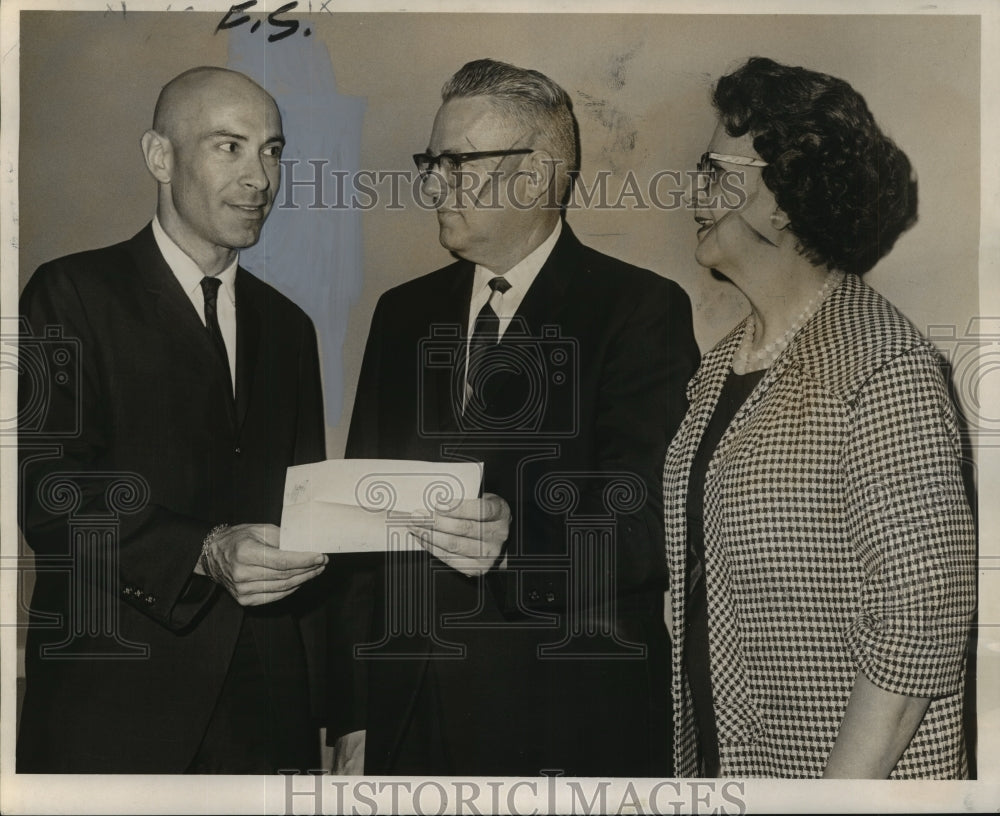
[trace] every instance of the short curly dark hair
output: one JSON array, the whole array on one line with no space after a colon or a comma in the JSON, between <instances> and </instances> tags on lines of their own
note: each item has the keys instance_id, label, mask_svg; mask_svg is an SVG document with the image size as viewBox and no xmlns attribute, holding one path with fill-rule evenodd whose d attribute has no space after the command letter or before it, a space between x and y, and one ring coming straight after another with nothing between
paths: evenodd
<instances>
[{"instance_id":1,"label":"short curly dark hair","mask_svg":"<svg viewBox=\"0 0 1000 816\"><path fill-rule=\"evenodd\" d=\"M906 154L879 129L862 96L843 80L799 67L786 66L765 58L753 57L737 70L718 79L712 100L727 133L735 138L750 132L755 150L769 165L762 170L763 180L789 218L789 227L798 239L801 253L813 263L860 275L872 268L893 246L897 238L917 220L917 182Z\"/></svg>"}]
</instances>

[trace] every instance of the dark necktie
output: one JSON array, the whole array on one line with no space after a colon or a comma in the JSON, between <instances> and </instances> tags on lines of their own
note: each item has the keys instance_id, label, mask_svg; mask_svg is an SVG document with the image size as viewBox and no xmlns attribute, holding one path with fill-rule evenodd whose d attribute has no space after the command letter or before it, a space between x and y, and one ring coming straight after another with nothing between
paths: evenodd
<instances>
[{"instance_id":1,"label":"dark necktie","mask_svg":"<svg viewBox=\"0 0 1000 816\"><path fill-rule=\"evenodd\" d=\"M201 286L203 290L206 327L218 352L219 351L228 371L229 367L229 359L225 343L218 320L217 307L218 292L221 282L217 277L203 276Z\"/></svg>"},{"instance_id":2,"label":"dark necktie","mask_svg":"<svg viewBox=\"0 0 1000 816\"><path fill-rule=\"evenodd\" d=\"M500 340L500 319L493 305L494 299L499 300L498 291L501 295L511 288L511 284L502 276L495 276L488 282L491 292L490 297L477 315L469 341L469 351L467 375L466 406L470 400L475 402L479 408L484 407L489 400L486 387L490 373L490 360L496 357L490 351Z\"/></svg>"},{"instance_id":3,"label":"dark necktie","mask_svg":"<svg viewBox=\"0 0 1000 816\"><path fill-rule=\"evenodd\" d=\"M470 338L470 345L485 345L496 344L499 340L499 317L493 306L494 293L498 292L502 295L511 288L511 284L502 276L495 276L488 283L491 290L491 295L478 314Z\"/></svg>"}]
</instances>

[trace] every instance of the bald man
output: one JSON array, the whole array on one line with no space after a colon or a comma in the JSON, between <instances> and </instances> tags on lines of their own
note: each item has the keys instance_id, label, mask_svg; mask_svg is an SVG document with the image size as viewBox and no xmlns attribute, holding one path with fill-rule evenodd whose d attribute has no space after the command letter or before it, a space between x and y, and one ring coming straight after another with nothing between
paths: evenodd
<instances>
[{"instance_id":1,"label":"bald man","mask_svg":"<svg viewBox=\"0 0 1000 816\"><path fill-rule=\"evenodd\" d=\"M277 550L284 476L287 466L321 460L325 455L318 354L313 326L302 310L238 265L238 250L256 244L277 192L284 136L274 99L248 77L219 68L195 68L168 82L157 101L152 128L140 138L145 162L158 186L155 218L130 241L46 262L31 278L21 296L22 348L54 360L52 377L40 382L22 365L19 525L37 560L26 654L26 687L17 748L17 772L164 773L261 773L318 767L318 738L308 710L309 690L294 591L324 570L326 556ZM54 374L68 349L70 377Z\"/></svg>"}]
</instances>

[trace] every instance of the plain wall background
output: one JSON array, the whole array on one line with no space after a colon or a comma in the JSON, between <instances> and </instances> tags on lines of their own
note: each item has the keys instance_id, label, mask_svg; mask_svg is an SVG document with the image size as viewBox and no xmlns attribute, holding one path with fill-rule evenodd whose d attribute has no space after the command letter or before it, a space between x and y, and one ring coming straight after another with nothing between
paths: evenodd
<instances>
[{"instance_id":1,"label":"plain wall background","mask_svg":"<svg viewBox=\"0 0 1000 816\"><path fill-rule=\"evenodd\" d=\"M541 70L565 87L573 98L581 132L583 176L591 180L600 169L613 171L607 187L616 198L628 169L643 181L663 169L687 170L698 160L715 124L708 97L714 79L755 54L841 76L865 96L878 121L909 155L920 179L920 221L867 278L920 327L954 324L960 337L978 309L979 196L979 18L971 16L628 15L353 13L298 15L313 42L297 36L266 44L263 26L254 42L264 49L315 47L317 39L328 48L339 94L365 99L360 167L376 170L410 170L410 155L425 148L444 80L467 60L488 56ZM198 64L226 65L229 32L214 33L219 13L25 12L21 18L20 220L20 285L41 262L64 254L123 240L138 231L152 216L156 188L144 167L137 142L150 122L158 89L176 73ZM748 310L732 287L712 280L694 261L695 229L689 210L572 211L568 221L585 243L679 281L693 299L698 343L708 349ZM389 287L447 263L433 214L412 206L397 212L378 207L361 215L363 290L349 317L342 361L344 396L341 423L329 428L329 456L341 456L370 315L378 296ZM310 194L295 194L304 207ZM312 274L336 274L319 267Z\"/></svg>"}]
</instances>

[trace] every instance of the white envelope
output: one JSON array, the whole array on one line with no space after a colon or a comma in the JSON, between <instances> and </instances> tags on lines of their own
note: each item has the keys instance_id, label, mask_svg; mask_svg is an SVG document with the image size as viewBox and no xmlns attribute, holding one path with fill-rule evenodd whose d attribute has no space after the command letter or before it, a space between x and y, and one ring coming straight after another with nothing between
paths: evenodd
<instances>
[{"instance_id":1,"label":"white envelope","mask_svg":"<svg viewBox=\"0 0 1000 816\"><path fill-rule=\"evenodd\" d=\"M280 540L281 549L290 551L337 553L421 549L417 539L407 533L407 525L414 517L428 518L437 510L445 510L464 500L478 497L484 466L479 462L430 462L406 460L342 459L289 467L286 476Z\"/></svg>"}]
</instances>

